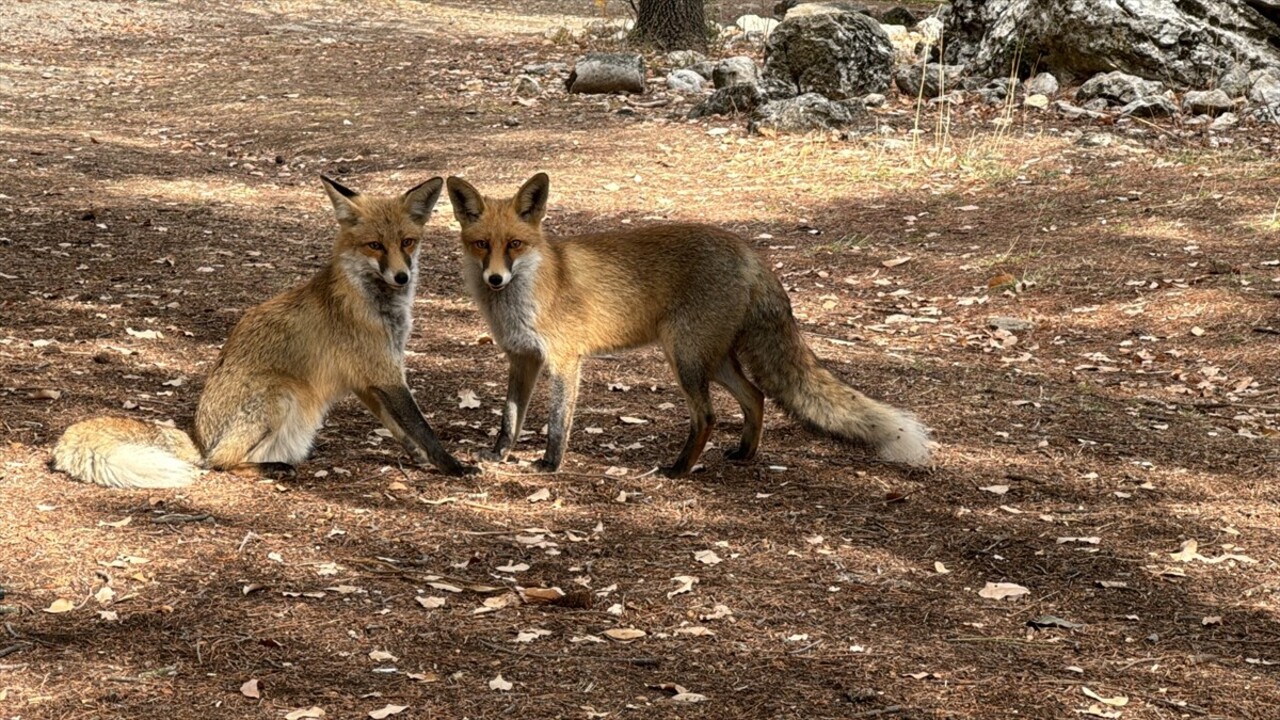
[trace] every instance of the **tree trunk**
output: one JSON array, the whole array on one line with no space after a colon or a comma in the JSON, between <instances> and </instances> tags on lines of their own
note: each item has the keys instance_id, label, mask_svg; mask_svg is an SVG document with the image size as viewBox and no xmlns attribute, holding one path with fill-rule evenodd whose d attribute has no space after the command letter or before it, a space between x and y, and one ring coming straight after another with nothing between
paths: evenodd
<instances>
[{"instance_id":1,"label":"tree trunk","mask_svg":"<svg viewBox=\"0 0 1280 720\"><path fill-rule=\"evenodd\" d=\"M704 0L637 0L636 40L653 44L664 50L690 50L707 51L707 26L704 9Z\"/></svg>"}]
</instances>

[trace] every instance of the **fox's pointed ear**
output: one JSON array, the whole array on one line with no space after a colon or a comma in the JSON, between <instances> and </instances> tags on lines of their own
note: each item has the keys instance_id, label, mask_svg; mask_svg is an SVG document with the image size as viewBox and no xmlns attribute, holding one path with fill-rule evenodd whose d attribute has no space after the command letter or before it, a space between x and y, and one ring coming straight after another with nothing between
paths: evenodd
<instances>
[{"instance_id":1,"label":"fox's pointed ear","mask_svg":"<svg viewBox=\"0 0 1280 720\"><path fill-rule=\"evenodd\" d=\"M321 179L333 205L337 219L342 224L354 224L358 219L358 214L353 199L359 197L359 193L346 187L326 176L320 175Z\"/></svg>"},{"instance_id":2,"label":"fox's pointed ear","mask_svg":"<svg viewBox=\"0 0 1280 720\"><path fill-rule=\"evenodd\" d=\"M516 195L514 201L516 211L522 221L535 226L539 225L545 214L549 193L549 176L545 173L538 173L524 183Z\"/></svg>"},{"instance_id":3,"label":"fox's pointed ear","mask_svg":"<svg viewBox=\"0 0 1280 720\"><path fill-rule=\"evenodd\" d=\"M416 186L405 193L402 200L412 221L418 225L425 225L429 218L441 194L444 182L441 177L435 177Z\"/></svg>"},{"instance_id":4,"label":"fox's pointed ear","mask_svg":"<svg viewBox=\"0 0 1280 720\"><path fill-rule=\"evenodd\" d=\"M448 193L455 217L462 226L466 227L478 221L484 213L485 203L479 192L468 182L456 176L450 176L447 181Z\"/></svg>"}]
</instances>

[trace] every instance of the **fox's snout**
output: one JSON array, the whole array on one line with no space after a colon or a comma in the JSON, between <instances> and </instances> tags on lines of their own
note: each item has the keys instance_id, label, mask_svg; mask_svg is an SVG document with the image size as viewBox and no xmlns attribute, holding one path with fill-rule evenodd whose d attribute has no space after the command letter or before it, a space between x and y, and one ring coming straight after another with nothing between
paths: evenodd
<instances>
[{"instance_id":1,"label":"fox's snout","mask_svg":"<svg viewBox=\"0 0 1280 720\"><path fill-rule=\"evenodd\" d=\"M511 277L509 273L504 273L490 272L485 278L489 288L496 291L504 288L510 281Z\"/></svg>"},{"instance_id":2,"label":"fox's snout","mask_svg":"<svg viewBox=\"0 0 1280 720\"><path fill-rule=\"evenodd\" d=\"M401 287L405 285L409 282L409 274L403 270L394 273L394 275L388 274L388 283L396 287Z\"/></svg>"}]
</instances>

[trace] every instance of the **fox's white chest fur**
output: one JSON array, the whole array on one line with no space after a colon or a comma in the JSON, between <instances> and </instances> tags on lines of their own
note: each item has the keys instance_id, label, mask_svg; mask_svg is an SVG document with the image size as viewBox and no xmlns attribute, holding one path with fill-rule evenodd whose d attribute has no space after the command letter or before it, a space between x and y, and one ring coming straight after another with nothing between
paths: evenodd
<instances>
[{"instance_id":1,"label":"fox's white chest fur","mask_svg":"<svg viewBox=\"0 0 1280 720\"><path fill-rule=\"evenodd\" d=\"M536 329L537 304L534 292L534 281L539 260L537 253L529 253L512 263L512 279L506 287L499 291L490 290L483 278L483 269L475 262L464 263L464 276L468 289L489 325L496 344L508 354L534 354L542 358L546 353L546 342Z\"/></svg>"}]
</instances>

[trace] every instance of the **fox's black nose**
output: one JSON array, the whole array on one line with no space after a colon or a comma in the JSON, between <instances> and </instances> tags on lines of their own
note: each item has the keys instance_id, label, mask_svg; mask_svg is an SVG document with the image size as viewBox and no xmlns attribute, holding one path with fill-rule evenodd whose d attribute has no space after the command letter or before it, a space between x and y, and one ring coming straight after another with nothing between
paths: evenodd
<instances>
[{"instance_id":1,"label":"fox's black nose","mask_svg":"<svg viewBox=\"0 0 1280 720\"><path fill-rule=\"evenodd\" d=\"M490 285L494 287L498 287L502 285L503 281L503 276L497 273L488 275L487 281Z\"/></svg>"},{"instance_id":2,"label":"fox's black nose","mask_svg":"<svg viewBox=\"0 0 1280 720\"><path fill-rule=\"evenodd\" d=\"M408 273L403 271L397 273L394 277L395 280L398 285L403 285L407 283L409 279Z\"/></svg>"}]
</instances>

